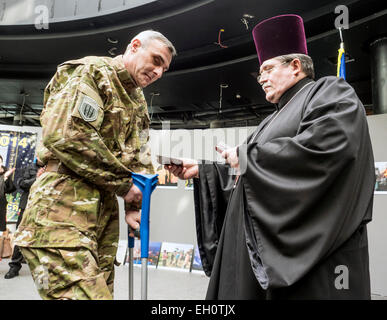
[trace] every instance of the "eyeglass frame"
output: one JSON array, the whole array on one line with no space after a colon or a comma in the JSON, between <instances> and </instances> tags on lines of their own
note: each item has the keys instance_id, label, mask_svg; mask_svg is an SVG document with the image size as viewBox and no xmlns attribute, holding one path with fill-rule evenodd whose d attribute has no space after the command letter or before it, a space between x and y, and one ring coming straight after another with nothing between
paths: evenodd
<instances>
[{"instance_id":1,"label":"eyeglass frame","mask_svg":"<svg viewBox=\"0 0 387 320\"><path fill-rule=\"evenodd\" d=\"M259 72L256 78L258 83L259 83L260 80L263 75L264 74L268 74L276 68L280 66L285 64L289 64L289 63L294 60L293 59L291 60L282 62L282 63L275 65L272 67L261 72Z\"/></svg>"}]
</instances>

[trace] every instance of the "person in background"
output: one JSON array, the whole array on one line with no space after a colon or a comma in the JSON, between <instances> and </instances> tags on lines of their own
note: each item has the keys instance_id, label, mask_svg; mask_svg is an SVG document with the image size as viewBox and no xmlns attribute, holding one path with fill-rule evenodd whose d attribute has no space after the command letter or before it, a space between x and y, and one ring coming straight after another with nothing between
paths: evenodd
<instances>
[{"instance_id":1,"label":"person in background","mask_svg":"<svg viewBox=\"0 0 387 320\"><path fill-rule=\"evenodd\" d=\"M29 192L32 185L38 177L44 173L45 169L44 165L37 156L33 163L24 168L22 175L17 184L22 191L19 204L19 216L16 224L16 228L18 228L28 201ZM19 247L15 244L11 260L9 264L10 269L4 276L5 279L11 279L19 275L19 272L22 267L23 257Z\"/></svg>"},{"instance_id":2,"label":"person in background","mask_svg":"<svg viewBox=\"0 0 387 320\"><path fill-rule=\"evenodd\" d=\"M15 168L10 169L6 168L3 164L3 159L1 155L0 158L0 232L6 231L6 221L7 207L8 203L7 201L6 194L9 194L17 190L10 176L14 173L15 169Z\"/></svg>"}]
</instances>

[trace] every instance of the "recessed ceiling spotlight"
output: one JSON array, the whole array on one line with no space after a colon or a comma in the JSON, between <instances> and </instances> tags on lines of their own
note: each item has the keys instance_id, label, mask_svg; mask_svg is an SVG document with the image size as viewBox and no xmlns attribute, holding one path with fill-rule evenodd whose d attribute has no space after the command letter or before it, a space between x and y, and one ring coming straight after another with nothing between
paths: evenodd
<instances>
[{"instance_id":1,"label":"recessed ceiling spotlight","mask_svg":"<svg viewBox=\"0 0 387 320\"><path fill-rule=\"evenodd\" d=\"M108 53L112 56L116 55L115 51L118 49L115 47L114 47L110 49L109 48Z\"/></svg>"},{"instance_id":2,"label":"recessed ceiling spotlight","mask_svg":"<svg viewBox=\"0 0 387 320\"><path fill-rule=\"evenodd\" d=\"M107 40L108 42L114 44L118 43L118 40L113 38L108 37Z\"/></svg>"},{"instance_id":3,"label":"recessed ceiling spotlight","mask_svg":"<svg viewBox=\"0 0 387 320\"><path fill-rule=\"evenodd\" d=\"M242 19L241 20L244 25L245 25L247 31L248 29L249 31L249 21L246 19L250 19L254 18L254 16L249 14L244 14Z\"/></svg>"},{"instance_id":4,"label":"recessed ceiling spotlight","mask_svg":"<svg viewBox=\"0 0 387 320\"><path fill-rule=\"evenodd\" d=\"M254 16L249 14L244 14L243 17L246 18L250 18L250 19L254 18Z\"/></svg>"}]
</instances>

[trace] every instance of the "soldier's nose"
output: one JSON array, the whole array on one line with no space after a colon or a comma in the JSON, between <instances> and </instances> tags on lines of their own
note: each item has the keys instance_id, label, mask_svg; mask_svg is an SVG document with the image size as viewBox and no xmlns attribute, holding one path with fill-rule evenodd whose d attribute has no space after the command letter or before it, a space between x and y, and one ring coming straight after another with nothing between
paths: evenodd
<instances>
[{"instance_id":1,"label":"soldier's nose","mask_svg":"<svg viewBox=\"0 0 387 320\"><path fill-rule=\"evenodd\" d=\"M156 67L154 70L154 72L157 78L160 78L162 76L163 72L163 68L161 67Z\"/></svg>"}]
</instances>

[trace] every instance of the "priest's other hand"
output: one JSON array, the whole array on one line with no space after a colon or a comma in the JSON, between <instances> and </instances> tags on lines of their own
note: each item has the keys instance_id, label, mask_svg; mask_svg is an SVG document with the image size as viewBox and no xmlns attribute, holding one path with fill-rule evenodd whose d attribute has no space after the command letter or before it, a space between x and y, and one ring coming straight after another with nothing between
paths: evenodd
<instances>
[{"instance_id":1,"label":"priest's other hand","mask_svg":"<svg viewBox=\"0 0 387 320\"><path fill-rule=\"evenodd\" d=\"M126 223L130 226L130 231L129 236L134 237L134 230L136 230L140 227L141 219L141 212L138 210L129 210L125 212L125 219Z\"/></svg>"},{"instance_id":2,"label":"priest's other hand","mask_svg":"<svg viewBox=\"0 0 387 320\"><path fill-rule=\"evenodd\" d=\"M183 163L180 165L170 164L164 165L164 168L179 178L183 180L194 178L198 178L199 176L199 171L198 162L194 160L190 159L180 159Z\"/></svg>"},{"instance_id":3,"label":"priest's other hand","mask_svg":"<svg viewBox=\"0 0 387 320\"><path fill-rule=\"evenodd\" d=\"M237 148L239 147L234 147L223 150L219 150L221 149L216 148L217 152L221 154L221 156L225 159L226 163L230 165L231 167L236 169L239 171L240 168L239 163L238 151Z\"/></svg>"}]
</instances>

